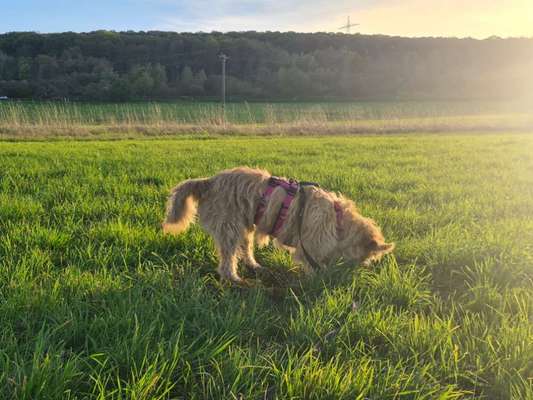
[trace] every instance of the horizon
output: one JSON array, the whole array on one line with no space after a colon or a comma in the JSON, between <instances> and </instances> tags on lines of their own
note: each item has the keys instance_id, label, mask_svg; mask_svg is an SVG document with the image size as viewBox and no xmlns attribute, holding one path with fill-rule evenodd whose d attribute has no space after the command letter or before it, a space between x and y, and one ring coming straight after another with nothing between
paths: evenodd
<instances>
[{"instance_id":1,"label":"horizon","mask_svg":"<svg viewBox=\"0 0 533 400\"><path fill-rule=\"evenodd\" d=\"M18 32L57 33L69 32L86 33L97 31L136 32L160 31L181 33L278 32L321 33L340 33L349 16L352 22L361 24L352 28L353 34L392 36L410 38L433 38L486 39L494 37L503 38L533 38L533 3L527 0L515 0L508 2L501 0L474 0L465 5L459 0L446 1L442 0L427 1L419 0L364 0L355 5L349 0L316 0L309 2L294 0L282 3L278 0L255 1L223 0L208 1L166 0L120 0L109 3L102 0L72 4L66 0L21 0L14 4L7 4L8 0L0 0L5 21L0 33Z\"/></svg>"},{"instance_id":2,"label":"horizon","mask_svg":"<svg viewBox=\"0 0 533 400\"><path fill-rule=\"evenodd\" d=\"M409 36L388 34L376 33L364 33L356 32L347 34L347 33L331 31L315 31L311 32L301 31L289 31L271 30L261 31L251 30L219 31L215 30L209 31L183 31L161 30L126 30L104 29L97 29L89 31L74 31L70 30L45 32L33 30L7 31L0 31L0 35L27 33L33 33L41 35L50 35L70 33L81 34L89 34L101 32L111 32L119 34L126 33L155 33L160 32L164 33L187 34L224 34L235 34L256 33L260 34L277 33L283 34L288 33L303 34L307 35L322 34L361 36L370 37L376 36L406 39L445 39L468 40L482 41L489 40L521 40L519 39L528 40L533 39L533 35L529 36L505 36L493 35L485 37L461 36Z\"/></svg>"}]
</instances>

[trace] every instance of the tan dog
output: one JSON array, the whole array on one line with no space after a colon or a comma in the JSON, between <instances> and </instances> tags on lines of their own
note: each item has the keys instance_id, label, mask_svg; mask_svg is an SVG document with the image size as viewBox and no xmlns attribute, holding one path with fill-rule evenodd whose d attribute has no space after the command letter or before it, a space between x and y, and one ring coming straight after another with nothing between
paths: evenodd
<instances>
[{"instance_id":1,"label":"tan dog","mask_svg":"<svg viewBox=\"0 0 533 400\"><path fill-rule=\"evenodd\" d=\"M222 172L210 178L192 179L183 182L174 188L168 201L163 230L168 233L177 234L185 230L198 213L200 224L214 239L220 259L218 270L220 277L237 283L243 282L237 273L237 263L240 258L248 267L255 269L261 268L254 258L254 236L259 245L266 245L279 218L281 204L287 199L287 189L280 186L273 189L266 204L263 198L269 185L271 174L262 170L241 167ZM360 215L351 200L313 186L303 186L296 194L287 211L283 225L276 233L277 242L294 253L295 261L301 263L306 273L312 273L317 264L321 268L340 258L357 263L373 261L394 250L394 244L385 243L383 236L373 221ZM263 213L257 214L259 205L263 204Z\"/></svg>"}]
</instances>

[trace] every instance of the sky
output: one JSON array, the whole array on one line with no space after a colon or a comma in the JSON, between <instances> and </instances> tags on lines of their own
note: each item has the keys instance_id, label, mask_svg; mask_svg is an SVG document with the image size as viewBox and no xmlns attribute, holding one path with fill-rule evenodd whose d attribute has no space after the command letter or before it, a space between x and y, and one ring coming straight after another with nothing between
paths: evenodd
<instances>
[{"instance_id":1,"label":"sky","mask_svg":"<svg viewBox=\"0 0 533 400\"><path fill-rule=\"evenodd\" d=\"M413 37L429 36L485 38L490 36L511 37L533 37L533 0L297 0L86 0L0 0L0 32L19 31L58 32L68 31L83 32L102 29L121 31L126 30L159 30L185 32L238 31L249 30L266 31L337 32L349 15L353 23L361 23L352 29L352 33L395 35Z\"/></svg>"}]
</instances>

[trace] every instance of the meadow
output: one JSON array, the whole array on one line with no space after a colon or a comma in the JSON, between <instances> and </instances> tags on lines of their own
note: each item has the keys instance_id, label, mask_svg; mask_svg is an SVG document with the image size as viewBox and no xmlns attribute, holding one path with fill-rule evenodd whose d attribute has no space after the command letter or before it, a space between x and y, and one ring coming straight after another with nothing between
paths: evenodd
<instances>
[{"instance_id":1,"label":"meadow","mask_svg":"<svg viewBox=\"0 0 533 400\"><path fill-rule=\"evenodd\" d=\"M533 136L525 134L413 135L392 136L252 138L218 137L107 141L0 142L0 398L38 399L533 399ZM168 190L181 179L211 175L218 170L244 164L269 169L272 173L320 182L324 188L345 193L356 201L363 214L373 217L382 227L386 238L397 243L395 252L370 269L335 265L322 276L305 280L284 252L270 247L257 252L258 261L273 271L272 278L260 278L251 289L224 286L218 280L212 241L196 225L179 237L163 236L159 227Z\"/></svg>"},{"instance_id":2,"label":"meadow","mask_svg":"<svg viewBox=\"0 0 533 400\"><path fill-rule=\"evenodd\" d=\"M191 101L171 102L91 103L38 101L0 101L0 138L79 137L127 137L172 135L179 134L221 134L258 135L287 134L294 135L325 134L443 132L488 132L531 131L533 127L533 104L526 101L406 101L330 102L228 103L224 111L218 102L195 102Z\"/></svg>"}]
</instances>

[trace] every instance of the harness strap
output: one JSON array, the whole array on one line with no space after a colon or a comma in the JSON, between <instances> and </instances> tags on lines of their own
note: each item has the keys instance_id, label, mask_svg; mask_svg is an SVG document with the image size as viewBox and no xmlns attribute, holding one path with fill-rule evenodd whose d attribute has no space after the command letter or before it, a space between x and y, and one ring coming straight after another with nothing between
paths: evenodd
<instances>
[{"instance_id":1,"label":"harness strap","mask_svg":"<svg viewBox=\"0 0 533 400\"><path fill-rule=\"evenodd\" d=\"M340 202L336 201L334 203L334 208L336 215L336 224L338 233L340 231L341 231L342 228L341 227L343 215L343 213Z\"/></svg>"},{"instance_id":2,"label":"harness strap","mask_svg":"<svg viewBox=\"0 0 533 400\"><path fill-rule=\"evenodd\" d=\"M315 271L319 271L321 267L319 263L308 253L303 244L301 232L301 228L305 209L305 200L306 202L305 196L304 185L300 185L299 192L300 195L299 198L298 224L298 233L300 245L307 262L310 264Z\"/></svg>"},{"instance_id":3,"label":"harness strap","mask_svg":"<svg viewBox=\"0 0 533 400\"><path fill-rule=\"evenodd\" d=\"M296 194L298 190L299 184L295 181L291 180L287 183L286 181L282 181L281 186L286 190L287 194L284 199L281 206L276 219L274 226L269 234L275 236L279 233L287 217L288 211Z\"/></svg>"},{"instance_id":4,"label":"harness strap","mask_svg":"<svg viewBox=\"0 0 533 400\"><path fill-rule=\"evenodd\" d=\"M263 194L260 202L256 211L254 222L257 226L266 209L266 207L273 191L278 185L278 182L281 180L278 178L273 176L269 178L267 188Z\"/></svg>"}]
</instances>

